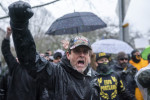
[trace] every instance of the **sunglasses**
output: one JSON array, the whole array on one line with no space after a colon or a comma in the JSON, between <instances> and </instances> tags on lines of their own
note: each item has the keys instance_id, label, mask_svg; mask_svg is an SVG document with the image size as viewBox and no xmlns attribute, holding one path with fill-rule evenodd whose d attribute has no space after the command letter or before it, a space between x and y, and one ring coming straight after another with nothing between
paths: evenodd
<instances>
[{"instance_id":1,"label":"sunglasses","mask_svg":"<svg viewBox=\"0 0 150 100\"><path fill-rule=\"evenodd\" d=\"M123 60L121 61L125 60L128 60L128 58L122 58L118 60Z\"/></svg>"},{"instance_id":2,"label":"sunglasses","mask_svg":"<svg viewBox=\"0 0 150 100\"><path fill-rule=\"evenodd\" d=\"M133 55L136 56L140 57L142 55Z\"/></svg>"}]
</instances>

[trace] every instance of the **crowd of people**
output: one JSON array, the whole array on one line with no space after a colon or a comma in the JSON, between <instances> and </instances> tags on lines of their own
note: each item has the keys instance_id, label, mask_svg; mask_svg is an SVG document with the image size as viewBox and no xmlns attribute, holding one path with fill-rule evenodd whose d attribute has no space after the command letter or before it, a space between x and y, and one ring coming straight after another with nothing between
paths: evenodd
<instances>
[{"instance_id":1,"label":"crowd of people","mask_svg":"<svg viewBox=\"0 0 150 100\"><path fill-rule=\"evenodd\" d=\"M1 50L8 67L8 71L1 77L0 82L0 100L149 100L150 74L149 64L150 60L150 54L147 60L142 59L140 52L137 50L133 50L131 53L131 57L123 51L118 53L116 59L112 59L111 55L104 52L93 53L89 40L85 37L81 36L77 36L73 38L69 41L63 40L62 45L66 51L64 53L60 52L55 52L53 55L51 50L49 49L44 53L37 53L36 46L34 40L28 28L29 20L33 15L31 7L28 3L22 1L18 1L9 5L10 27L7 28L7 33L5 37L2 42ZM18 57L14 57L10 49L10 36L12 35L17 56Z\"/></svg>"}]
</instances>

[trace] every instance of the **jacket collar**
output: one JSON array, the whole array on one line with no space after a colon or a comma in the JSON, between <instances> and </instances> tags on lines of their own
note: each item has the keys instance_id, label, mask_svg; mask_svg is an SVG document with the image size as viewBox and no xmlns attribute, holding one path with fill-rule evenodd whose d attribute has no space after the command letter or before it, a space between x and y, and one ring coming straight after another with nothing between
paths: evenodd
<instances>
[{"instance_id":1,"label":"jacket collar","mask_svg":"<svg viewBox=\"0 0 150 100\"><path fill-rule=\"evenodd\" d=\"M70 62L67 58L66 55L64 55L61 60L60 64L66 71L74 76L74 77L82 79L83 78L86 76L90 76L89 77L93 76L93 74L96 74L94 73L93 72L91 68L89 67L91 66L87 66L86 70L84 72L84 74L83 74L79 72L71 66Z\"/></svg>"}]
</instances>

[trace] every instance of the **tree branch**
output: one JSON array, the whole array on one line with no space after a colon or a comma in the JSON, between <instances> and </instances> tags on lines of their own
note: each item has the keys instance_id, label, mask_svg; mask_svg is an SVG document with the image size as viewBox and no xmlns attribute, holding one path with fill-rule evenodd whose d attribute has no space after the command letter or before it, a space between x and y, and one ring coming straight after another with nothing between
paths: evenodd
<instances>
[{"instance_id":1,"label":"tree branch","mask_svg":"<svg viewBox=\"0 0 150 100\"><path fill-rule=\"evenodd\" d=\"M40 5L34 6L31 8L36 8L45 6L51 4L55 3L56 2L61 0L56 0L54 1ZM3 16L5 17L0 17L0 20L6 18L10 17L8 16Z\"/></svg>"}]
</instances>

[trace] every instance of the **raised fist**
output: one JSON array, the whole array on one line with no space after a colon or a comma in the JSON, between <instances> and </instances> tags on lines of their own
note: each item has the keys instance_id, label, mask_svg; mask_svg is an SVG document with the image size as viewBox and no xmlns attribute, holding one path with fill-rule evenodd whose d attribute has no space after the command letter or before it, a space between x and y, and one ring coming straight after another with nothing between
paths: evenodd
<instances>
[{"instance_id":1,"label":"raised fist","mask_svg":"<svg viewBox=\"0 0 150 100\"><path fill-rule=\"evenodd\" d=\"M28 19L29 19L33 16L33 12L31 8L30 4L29 4L26 2L20 1L16 1L18 2L15 2L9 5L8 10L9 8L9 14L11 21L16 23L20 23L28 21Z\"/></svg>"}]
</instances>

